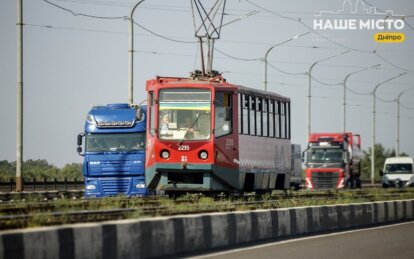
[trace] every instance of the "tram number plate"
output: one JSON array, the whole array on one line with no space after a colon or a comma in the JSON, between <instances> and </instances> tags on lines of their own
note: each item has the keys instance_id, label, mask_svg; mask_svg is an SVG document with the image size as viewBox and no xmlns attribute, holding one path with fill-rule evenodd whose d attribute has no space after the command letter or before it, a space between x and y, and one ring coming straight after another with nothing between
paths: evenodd
<instances>
[{"instance_id":1,"label":"tram number plate","mask_svg":"<svg viewBox=\"0 0 414 259\"><path fill-rule=\"evenodd\" d=\"M186 151L190 150L190 149L189 145L179 145L178 150L181 151Z\"/></svg>"}]
</instances>

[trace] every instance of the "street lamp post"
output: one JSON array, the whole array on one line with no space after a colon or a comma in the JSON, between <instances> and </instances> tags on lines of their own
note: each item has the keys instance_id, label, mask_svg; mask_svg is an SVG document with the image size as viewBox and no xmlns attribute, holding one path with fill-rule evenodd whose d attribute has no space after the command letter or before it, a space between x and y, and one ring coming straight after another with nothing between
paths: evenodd
<instances>
[{"instance_id":1,"label":"street lamp post","mask_svg":"<svg viewBox=\"0 0 414 259\"><path fill-rule=\"evenodd\" d=\"M346 51L332 56L322 59L313 63L310 67L308 73L308 104L307 123L307 135L308 137L311 133L311 86L312 76L311 74L313 69L317 64L325 61L345 54L351 51Z\"/></svg>"},{"instance_id":2,"label":"street lamp post","mask_svg":"<svg viewBox=\"0 0 414 259\"><path fill-rule=\"evenodd\" d=\"M19 192L23 191L24 186L22 181L23 157L23 0L17 0L17 24L16 22L17 30L17 112L16 116L17 121L16 126L16 191Z\"/></svg>"},{"instance_id":3,"label":"street lamp post","mask_svg":"<svg viewBox=\"0 0 414 259\"><path fill-rule=\"evenodd\" d=\"M403 94L409 91L414 90L414 87L407 89L401 92L400 93L397 98L396 100L397 106L397 121L396 138L396 156L399 156L400 150L400 99Z\"/></svg>"},{"instance_id":4,"label":"street lamp post","mask_svg":"<svg viewBox=\"0 0 414 259\"><path fill-rule=\"evenodd\" d=\"M381 82L376 85L372 93L373 99L373 105L372 114L373 112L372 121L372 134L371 153L371 184L374 184L375 163L375 136L376 130L375 126L376 120L376 92L379 87L383 84L402 76L406 74L406 72L403 73L398 75Z\"/></svg>"},{"instance_id":5,"label":"street lamp post","mask_svg":"<svg viewBox=\"0 0 414 259\"><path fill-rule=\"evenodd\" d=\"M133 104L133 91L134 79L133 75L134 59L134 25L133 16L134 12L138 6L139 5L146 0L141 0L135 4L130 13L129 19L130 23L129 30L129 40L130 38L129 45L129 87L128 100L129 104Z\"/></svg>"},{"instance_id":6,"label":"street lamp post","mask_svg":"<svg viewBox=\"0 0 414 259\"><path fill-rule=\"evenodd\" d=\"M346 84L349 77L353 75L370 69L379 67L381 65L379 64L372 66L361 69L362 70L355 71L349 74L344 78L343 85L343 104L342 102L343 108L343 132L346 132Z\"/></svg>"},{"instance_id":7,"label":"street lamp post","mask_svg":"<svg viewBox=\"0 0 414 259\"><path fill-rule=\"evenodd\" d=\"M294 40L303 36L310 33L311 32L307 32L299 35L297 35L287 40L274 45L269 48L266 52L263 60L264 62L264 91L267 91L267 82L268 84L267 77L267 66L268 64L267 59L268 55L272 49L273 49L278 46L282 45L290 41Z\"/></svg>"}]
</instances>

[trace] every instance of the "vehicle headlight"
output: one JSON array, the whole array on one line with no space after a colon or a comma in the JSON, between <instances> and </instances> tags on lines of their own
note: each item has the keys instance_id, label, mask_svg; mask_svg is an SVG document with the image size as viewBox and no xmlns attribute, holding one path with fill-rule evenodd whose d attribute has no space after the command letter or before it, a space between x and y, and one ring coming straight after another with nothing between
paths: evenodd
<instances>
[{"instance_id":1,"label":"vehicle headlight","mask_svg":"<svg viewBox=\"0 0 414 259\"><path fill-rule=\"evenodd\" d=\"M204 160L206 160L208 158L208 154L207 151L204 150L199 153L199 157Z\"/></svg>"},{"instance_id":2,"label":"vehicle headlight","mask_svg":"<svg viewBox=\"0 0 414 259\"><path fill-rule=\"evenodd\" d=\"M170 156L170 154L168 150L163 150L161 153L161 157L165 159L168 159Z\"/></svg>"},{"instance_id":3,"label":"vehicle headlight","mask_svg":"<svg viewBox=\"0 0 414 259\"><path fill-rule=\"evenodd\" d=\"M135 187L138 189L141 189L146 188L145 184L141 183L138 184L137 183Z\"/></svg>"},{"instance_id":4,"label":"vehicle headlight","mask_svg":"<svg viewBox=\"0 0 414 259\"><path fill-rule=\"evenodd\" d=\"M95 125L96 123L96 122L93 115L88 114L86 119L88 123L89 122L91 124Z\"/></svg>"},{"instance_id":5,"label":"vehicle headlight","mask_svg":"<svg viewBox=\"0 0 414 259\"><path fill-rule=\"evenodd\" d=\"M95 190L96 188L96 186L92 184L88 184L90 185L86 185L85 189L88 190Z\"/></svg>"}]
</instances>

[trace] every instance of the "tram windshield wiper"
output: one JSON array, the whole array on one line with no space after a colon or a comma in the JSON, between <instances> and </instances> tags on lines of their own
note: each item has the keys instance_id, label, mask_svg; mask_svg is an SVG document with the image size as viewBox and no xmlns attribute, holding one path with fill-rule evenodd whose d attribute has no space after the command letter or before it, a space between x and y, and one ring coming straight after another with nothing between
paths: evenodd
<instances>
[{"instance_id":1,"label":"tram windshield wiper","mask_svg":"<svg viewBox=\"0 0 414 259\"><path fill-rule=\"evenodd\" d=\"M190 129L192 129L198 121L201 116L204 115L203 113L201 114L199 114L188 129L186 131L184 135L179 144L181 145L186 139L188 134L190 131Z\"/></svg>"}]
</instances>

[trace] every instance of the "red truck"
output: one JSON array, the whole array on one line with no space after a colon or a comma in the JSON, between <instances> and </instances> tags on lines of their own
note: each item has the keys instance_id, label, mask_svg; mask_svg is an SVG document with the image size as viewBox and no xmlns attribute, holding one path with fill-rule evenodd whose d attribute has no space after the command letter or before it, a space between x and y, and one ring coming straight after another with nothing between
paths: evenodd
<instances>
[{"instance_id":1,"label":"red truck","mask_svg":"<svg viewBox=\"0 0 414 259\"><path fill-rule=\"evenodd\" d=\"M361 188L360 178L361 170L361 139L360 135L349 132L344 133L313 133L309 136L308 143L308 147L303 153L306 167L305 176L306 174L305 185L307 189L339 189L347 187L350 188Z\"/></svg>"}]
</instances>

